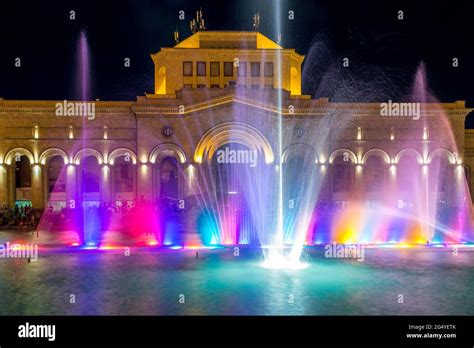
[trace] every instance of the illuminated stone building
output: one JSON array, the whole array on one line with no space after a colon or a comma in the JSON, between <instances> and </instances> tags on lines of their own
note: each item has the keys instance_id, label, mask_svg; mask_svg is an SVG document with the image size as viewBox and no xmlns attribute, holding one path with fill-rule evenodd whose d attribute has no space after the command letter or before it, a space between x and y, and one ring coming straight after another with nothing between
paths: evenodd
<instances>
[{"instance_id":1,"label":"illuminated stone building","mask_svg":"<svg viewBox=\"0 0 474 348\"><path fill-rule=\"evenodd\" d=\"M464 129L465 117L471 112L462 101L438 104L423 104L419 121L403 117L380 117L380 103L334 103L325 98L313 99L301 93L302 56L293 49L283 48L259 32L226 32L200 31L171 48L163 48L151 57L155 65L155 91L133 101L96 101L94 119L76 116L57 116L57 104L64 101L0 100L0 204L31 203L33 207L41 209L51 205L56 210L81 201L88 205L104 202L120 202L138 199L156 200L163 196L179 200L199 195L210 187L201 168L213 160L218 149L230 142L257 151L260 165L272 167L291 162L292 157L303 156L311 161L325 179L318 200L344 202L356 199L363 201L384 201L386 188L406 183L434 164L452 168L448 183L453 181L458 169L470 179L470 169L474 164L474 132ZM453 134L449 135L443 118L436 117L441 112L445 113ZM409 161L418 172L398 170ZM278 142L280 121L282 132L281 157ZM444 193L449 197L449 186L440 185Z\"/></svg>"}]
</instances>

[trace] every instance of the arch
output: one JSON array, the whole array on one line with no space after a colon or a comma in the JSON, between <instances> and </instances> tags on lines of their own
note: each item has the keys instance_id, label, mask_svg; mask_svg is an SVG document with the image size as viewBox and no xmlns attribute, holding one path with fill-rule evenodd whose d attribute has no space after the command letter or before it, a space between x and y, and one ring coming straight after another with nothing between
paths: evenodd
<instances>
[{"instance_id":1,"label":"arch","mask_svg":"<svg viewBox=\"0 0 474 348\"><path fill-rule=\"evenodd\" d=\"M340 155L344 156L346 153L354 164L358 164L358 160L356 155L351 150L345 149L337 149L330 155L329 159L329 163L332 163L336 157L340 156Z\"/></svg>"},{"instance_id":2,"label":"arch","mask_svg":"<svg viewBox=\"0 0 474 348\"><path fill-rule=\"evenodd\" d=\"M85 157L92 156L94 156L97 160L99 165L103 163L104 163L103 157L101 153L98 151L92 148L84 148L77 152L75 156L74 157L74 164L79 165Z\"/></svg>"},{"instance_id":3,"label":"arch","mask_svg":"<svg viewBox=\"0 0 474 348\"><path fill-rule=\"evenodd\" d=\"M68 164L69 160L67 154L62 150L58 148L50 148L45 150L41 153L41 154L39 158L39 163L44 165L48 159L54 156L59 156L63 159L64 163L64 164Z\"/></svg>"},{"instance_id":4,"label":"arch","mask_svg":"<svg viewBox=\"0 0 474 348\"><path fill-rule=\"evenodd\" d=\"M135 153L131 150L127 148L118 148L114 150L113 150L108 157L108 163L112 165L113 165L116 158L123 156L127 156L127 153L131 159L133 164L137 164L137 158Z\"/></svg>"},{"instance_id":5,"label":"arch","mask_svg":"<svg viewBox=\"0 0 474 348\"><path fill-rule=\"evenodd\" d=\"M254 127L247 124L236 122L227 122L218 125L210 129L202 136L197 145L194 155L194 161L197 163L202 163L204 158L211 159L215 151L226 143L232 142L241 144L247 146L252 150L259 150L264 153L265 162L268 164L274 162L274 154L270 144L263 134Z\"/></svg>"},{"instance_id":6,"label":"arch","mask_svg":"<svg viewBox=\"0 0 474 348\"><path fill-rule=\"evenodd\" d=\"M301 149L305 152L310 151L315 154L314 157L314 163L318 163L318 155L317 157L315 148L307 144L303 143L295 143L290 145L283 151L282 156L282 163L285 163L292 152L296 151L297 149Z\"/></svg>"},{"instance_id":7,"label":"arch","mask_svg":"<svg viewBox=\"0 0 474 348\"><path fill-rule=\"evenodd\" d=\"M413 149L403 149L396 155L395 159L395 163L398 164L400 160L403 156L412 154L415 155L416 158L419 164L421 164L424 162L423 159L422 155L417 151Z\"/></svg>"},{"instance_id":8,"label":"arch","mask_svg":"<svg viewBox=\"0 0 474 348\"><path fill-rule=\"evenodd\" d=\"M158 69L157 73L156 86L156 94L166 94L166 66L162 66Z\"/></svg>"},{"instance_id":9,"label":"arch","mask_svg":"<svg viewBox=\"0 0 474 348\"><path fill-rule=\"evenodd\" d=\"M149 157L149 161L154 164L157 159L167 156L175 157L179 159L180 163L185 163L187 159L185 154L183 150L178 145L171 143L163 143L156 146L151 152Z\"/></svg>"},{"instance_id":10,"label":"arch","mask_svg":"<svg viewBox=\"0 0 474 348\"><path fill-rule=\"evenodd\" d=\"M4 161L7 165L11 164L13 158L18 155L28 157L30 164L35 164L36 162L34 157L32 153L28 150L24 148L13 148L6 153Z\"/></svg>"},{"instance_id":11,"label":"arch","mask_svg":"<svg viewBox=\"0 0 474 348\"><path fill-rule=\"evenodd\" d=\"M385 163L389 164L390 162L390 157L384 150L376 148L373 148L364 153L363 157L362 155L362 159L361 163L363 164L366 163L367 159L372 156L376 156L379 155L384 159Z\"/></svg>"},{"instance_id":12,"label":"arch","mask_svg":"<svg viewBox=\"0 0 474 348\"><path fill-rule=\"evenodd\" d=\"M445 158L449 161L450 164L455 164L458 162L459 158L453 153L446 149L440 148L431 152L428 157L427 162L427 163L431 163L434 158L438 156Z\"/></svg>"}]
</instances>

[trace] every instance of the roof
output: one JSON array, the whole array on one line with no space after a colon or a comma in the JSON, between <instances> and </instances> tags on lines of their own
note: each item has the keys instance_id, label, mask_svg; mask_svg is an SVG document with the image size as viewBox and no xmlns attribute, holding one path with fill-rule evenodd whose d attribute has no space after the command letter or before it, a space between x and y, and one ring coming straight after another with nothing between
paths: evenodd
<instances>
[{"instance_id":1,"label":"roof","mask_svg":"<svg viewBox=\"0 0 474 348\"><path fill-rule=\"evenodd\" d=\"M259 32L239 31L200 31L195 33L173 47L178 48L224 48L228 49L230 48L247 49L284 49L275 42Z\"/></svg>"}]
</instances>

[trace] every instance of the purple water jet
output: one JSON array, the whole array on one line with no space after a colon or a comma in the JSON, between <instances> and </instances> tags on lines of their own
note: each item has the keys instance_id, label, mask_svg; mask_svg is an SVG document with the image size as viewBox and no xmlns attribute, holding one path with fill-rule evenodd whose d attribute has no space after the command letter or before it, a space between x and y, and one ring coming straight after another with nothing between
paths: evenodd
<instances>
[{"instance_id":1,"label":"purple water jet","mask_svg":"<svg viewBox=\"0 0 474 348\"><path fill-rule=\"evenodd\" d=\"M76 69L76 73L75 98L85 101L90 99L90 91L91 87L90 82L90 60L88 43L86 33L84 29L80 33L77 43L76 52L77 65Z\"/></svg>"}]
</instances>

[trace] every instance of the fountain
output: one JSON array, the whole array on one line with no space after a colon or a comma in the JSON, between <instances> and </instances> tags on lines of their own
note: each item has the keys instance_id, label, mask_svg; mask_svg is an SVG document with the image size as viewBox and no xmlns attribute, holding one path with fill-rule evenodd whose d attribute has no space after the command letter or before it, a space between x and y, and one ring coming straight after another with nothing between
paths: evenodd
<instances>
[{"instance_id":1,"label":"fountain","mask_svg":"<svg viewBox=\"0 0 474 348\"><path fill-rule=\"evenodd\" d=\"M273 140L277 151L274 163L252 168L242 166L236 167L208 168L208 175L203 175L205 201L213 201L210 195L222 196L211 205L203 203L203 208L211 218L207 229L213 231L212 244L221 244L256 244L261 246L265 260L264 267L298 269L304 267L299 262L304 245L318 245L331 243L360 244L379 246L454 245L473 241L471 226L471 205L464 171L448 118L428 89L424 65L421 63L415 75L412 92L406 99L406 103L421 103L420 114L402 120L406 125L408 136L422 137L424 151L404 150L392 158L374 150L367 158L357 158L348 149L332 159L324 158L329 129L335 112L328 113L307 128L313 134L312 143L298 149L298 123L279 112L276 127L272 128L252 119L257 128ZM327 175L328 163L336 169L351 161L356 179L361 181L363 171L366 176L365 188L367 197L358 192L351 192L349 201L339 205L327 200L326 189L349 190L345 182L333 183ZM351 82L354 86L348 88L343 82L344 89L335 93L340 99L357 87L359 81L352 75ZM215 182L224 180L240 189L218 190L215 186ZM391 94L385 88L378 96L374 91L363 98L383 99ZM251 120L236 109L233 114L236 121L245 123ZM357 129L356 115L346 121L349 128ZM428 117L432 128L436 124L444 131L428 133ZM278 108L282 110L282 90L277 91ZM222 203L225 195L235 197L228 206ZM236 89L241 98L248 97L248 91ZM263 104L272 97L262 94L259 101ZM329 72L330 76L344 76L339 73ZM379 171L387 165L388 173ZM282 144L293 144L286 148ZM336 87L338 81L331 81Z\"/></svg>"},{"instance_id":2,"label":"fountain","mask_svg":"<svg viewBox=\"0 0 474 348\"><path fill-rule=\"evenodd\" d=\"M72 243L94 248L103 245L114 245L118 240L150 246L185 247L250 245L261 249L264 260L263 267L299 269L306 267L300 260L304 246L333 243L377 245L429 245L472 242L470 198L461 159L447 116L429 90L424 65L420 64L415 76L411 93L404 99L421 107L417 118L406 118L406 136L422 133L423 151L405 150L391 156L376 149L366 150L367 156L356 155L351 150L343 149L329 157L328 143L343 139L343 131L334 126L335 119L344 109L344 103L334 103L334 108L302 126L298 119L286 113L290 99L289 93L283 89L255 90L244 88L233 88L236 97L244 101L252 100L264 106L277 104L272 121L243 111L236 103L232 104L229 117L214 120L214 109L208 109L211 123L219 124L219 134L205 128L199 118L179 119L191 145L198 141L188 129L199 129L201 134L209 134L215 143L185 168L165 157L168 167L177 166L177 176L184 178L189 188L185 197L168 197L165 191L155 203L140 199L130 212L126 223L110 215L110 207L101 205L92 188L110 174L106 162L96 176L90 175L98 165L88 162L91 156L80 159L83 172L78 204L67 213L79 237ZM343 74L332 64L326 43L315 41L308 58L324 57L324 68L315 68L312 60L306 63L303 78L315 69L323 73L318 79L316 93L327 93L331 87L336 101L353 98L353 93L367 84L352 76L346 81ZM77 88L78 98L82 101L90 101L90 60L86 32L81 30L78 41ZM357 139L362 141L362 131L357 116L345 116L344 127L358 132ZM378 93L374 91L358 95L363 101L384 100L390 94L386 87ZM282 52L276 49L275 69L276 85L282 85ZM76 145L76 151L87 148L87 134L85 130ZM366 197L351 185L361 182L363 172ZM428 119L444 131L429 133ZM221 92L206 88L207 98L212 99ZM339 195L345 192L344 198L335 201L330 198L329 191ZM165 171L160 175L167 180L173 180L175 174ZM377 86L391 80L381 77L378 70ZM281 23L276 20L276 33L282 32ZM332 180L328 174L329 170L340 177ZM86 118L82 118L82 127L87 131ZM112 226L117 226L118 234L111 233ZM177 209L178 201L183 201L183 209ZM187 233L197 229L197 236ZM399 90L393 93L401 99ZM387 166L388 172L380 171Z\"/></svg>"}]
</instances>

